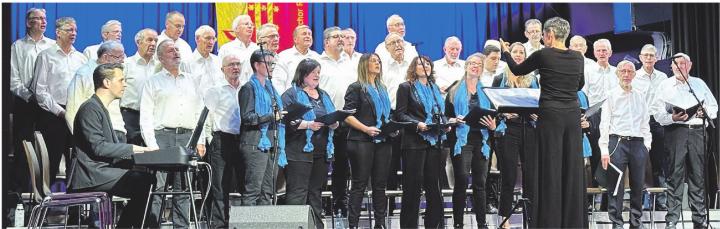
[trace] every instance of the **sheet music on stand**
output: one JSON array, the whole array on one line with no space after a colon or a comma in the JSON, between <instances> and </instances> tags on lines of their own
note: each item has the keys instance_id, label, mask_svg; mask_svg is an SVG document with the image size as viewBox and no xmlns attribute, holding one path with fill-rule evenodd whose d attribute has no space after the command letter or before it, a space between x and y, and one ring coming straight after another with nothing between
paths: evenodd
<instances>
[{"instance_id":1,"label":"sheet music on stand","mask_svg":"<svg viewBox=\"0 0 720 229\"><path fill-rule=\"evenodd\" d=\"M507 88L487 87L482 89L498 112L503 113L536 113L539 108L539 103L540 89L528 88Z\"/></svg>"}]
</instances>

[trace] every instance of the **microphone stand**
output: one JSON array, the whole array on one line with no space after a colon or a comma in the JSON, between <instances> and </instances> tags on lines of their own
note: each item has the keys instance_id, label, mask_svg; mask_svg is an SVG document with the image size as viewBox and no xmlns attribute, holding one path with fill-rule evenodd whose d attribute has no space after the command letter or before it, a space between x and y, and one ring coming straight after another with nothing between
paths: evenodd
<instances>
[{"instance_id":1,"label":"microphone stand","mask_svg":"<svg viewBox=\"0 0 720 229\"><path fill-rule=\"evenodd\" d=\"M435 102L435 106L433 109L433 115L432 120L438 124L441 128L447 124L447 119L443 113L441 112L440 101L436 94L434 92L434 87L436 87L434 78L430 76L426 67L425 66L425 61L422 55L418 55L418 59L423 67L423 70L427 78L428 84L430 88ZM438 149L442 149L443 144L442 137L445 134L443 129L440 129L438 135ZM416 47L420 45L420 43L416 43Z\"/></svg>"},{"instance_id":2,"label":"microphone stand","mask_svg":"<svg viewBox=\"0 0 720 229\"><path fill-rule=\"evenodd\" d=\"M705 177L703 180L707 181L707 178L709 178L708 161L710 159L709 155L707 151L706 130L706 126L709 122L710 127L715 128L712 120L710 120L703 103L702 104L692 87L689 81L689 76L686 76L680 68L676 60L678 56L672 57L672 62L678 67L678 71L687 84L689 91L693 96L696 101L700 105L699 109L702 111L703 115L702 119L703 123L703 133L703 152L705 155L705 159L703 165L704 173ZM707 182L703 182L705 187L701 187L705 190L704 202L706 214L706 222L709 228L712 228L710 221L709 200L710 195L707 189Z\"/></svg>"},{"instance_id":3,"label":"microphone stand","mask_svg":"<svg viewBox=\"0 0 720 229\"><path fill-rule=\"evenodd\" d=\"M272 197L272 205L277 205L276 185L277 179L277 174L275 170L275 166L278 162L276 160L276 156L278 152L279 148L279 138L278 133L279 125L277 117L280 117L281 114L279 109L279 105L274 91L270 91L268 92L271 96L272 103L273 117L271 123L273 130L273 144L272 149L269 153L271 164L270 163L272 181L271 185ZM259 47L262 54L262 59L265 64L265 67L267 75L267 80L272 86L272 76L269 69L269 63L267 62L266 55L264 55L265 49L264 51L262 43Z\"/></svg>"}]
</instances>

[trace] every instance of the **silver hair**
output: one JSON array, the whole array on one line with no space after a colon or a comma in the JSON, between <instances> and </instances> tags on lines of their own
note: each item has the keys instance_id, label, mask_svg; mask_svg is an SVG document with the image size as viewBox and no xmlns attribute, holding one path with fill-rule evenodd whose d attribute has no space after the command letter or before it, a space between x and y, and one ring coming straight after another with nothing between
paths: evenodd
<instances>
[{"instance_id":1,"label":"silver hair","mask_svg":"<svg viewBox=\"0 0 720 229\"><path fill-rule=\"evenodd\" d=\"M62 28L63 26L71 24L76 24L76 22L74 18L70 17L61 17L56 20L56 30L58 30Z\"/></svg>"},{"instance_id":2,"label":"silver hair","mask_svg":"<svg viewBox=\"0 0 720 229\"><path fill-rule=\"evenodd\" d=\"M451 36L447 38L446 39L444 43L444 47L449 45L450 43L451 42L456 41L462 44L459 38L455 36Z\"/></svg>"},{"instance_id":3,"label":"silver hair","mask_svg":"<svg viewBox=\"0 0 720 229\"><path fill-rule=\"evenodd\" d=\"M245 14L237 16L233 21L232 24L233 31L234 30L239 26L240 26L240 21L244 18L248 18L246 19L251 20L251 17L249 15Z\"/></svg>"},{"instance_id":4,"label":"silver hair","mask_svg":"<svg viewBox=\"0 0 720 229\"><path fill-rule=\"evenodd\" d=\"M324 40L325 40L329 39L332 33L336 31L341 31L340 27L334 26L332 27L326 28L323 32L323 36Z\"/></svg>"},{"instance_id":5,"label":"silver hair","mask_svg":"<svg viewBox=\"0 0 720 229\"><path fill-rule=\"evenodd\" d=\"M555 39L559 40L564 42L567 38L567 37L570 33L570 25L568 21L562 18L558 17L554 17L552 18L547 20L543 26L543 30L547 32L552 31L553 31L555 35Z\"/></svg>"},{"instance_id":6,"label":"silver hair","mask_svg":"<svg viewBox=\"0 0 720 229\"><path fill-rule=\"evenodd\" d=\"M184 16L181 12L177 11L171 11L166 14L166 22L170 20L172 17L173 16L178 15L184 18Z\"/></svg>"},{"instance_id":7,"label":"silver hair","mask_svg":"<svg viewBox=\"0 0 720 229\"><path fill-rule=\"evenodd\" d=\"M394 14L392 15L387 18L386 25L389 28L391 26L391 22L396 19L398 19L402 21L404 21L402 17L401 18L398 14Z\"/></svg>"},{"instance_id":8,"label":"silver hair","mask_svg":"<svg viewBox=\"0 0 720 229\"><path fill-rule=\"evenodd\" d=\"M104 54L108 53L114 50L122 50L124 53L124 47L122 44L122 43L115 41L109 41L101 44L98 49L97 54L98 58L99 58Z\"/></svg>"},{"instance_id":9,"label":"silver hair","mask_svg":"<svg viewBox=\"0 0 720 229\"><path fill-rule=\"evenodd\" d=\"M29 21L32 14L36 12L39 12L46 13L46 10L42 8L31 8L26 12L25 19L27 21Z\"/></svg>"},{"instance_id":10,"label":"silver hair","mask_svg":"<svg viewBox=\"0 0 720 229\"><path fill-rule=\"evenodd\" d=\"M622 66L629 64L633 67L634 70L635 68L635 66L631 61L627 60L623 60L619 62L616 67L616 75L619 75L619 73L621 69Z\"/></svg>"},{"instance_id":11,"label":"silver hair","mask_svg":"<svg viewBox=\"0 0 720 229\"><path fill-rule=\"evenodd\" d=\"M536 24L542 27L542 24L540 20L536 19L530 19L526 21L524 25L525 27L525 31L527 31L528 26L532 24Z\"/></svg>"},{"instance_id":12,"label":"silver hair","mask_svg":"<svg viewBox=\"0 0 720 229\"><path fill-rule=\"evenodd\" d=\"M593 44L593 48L598 45L603 44L605 44L607 46L608 50L612 51L612 49L611 42L607 39L603 39L605 38L597 40Z\"/></svg>"},{"instance_id":13,"label":"silver hair","mask_svg":"<svg viewBox=\"0 0 720 229\"><path fill-rule=\"evenodd\" d=\"M312 31L309 26L305 25L298 25L293 31L292 36L295 37L296 37L300 30L303 29L307 29L311 31Z\"/></svg>"},{"instance_id":14,"label":"silver hair","mask_svg":"<svg viewBox=\"0 0 720 229\"><path fill-rule=\"evenodd\" d=\"M354 34L357 34L355 30L350 27L346 28L341 30L344 32L346 31L350 31Z\"/></svg>"},{"instance_id":15,"label":"silver hair","mask_svg":"<svg viewBox=\"0 0 720 229\"><path fill-rule=\"evenodd\" d=\"M644 51L649 51L653 53L654 54L658 53L657 52L657 48L653 45L651 44L648 44L644 45L641 49L641 54Z\"/></svg>"},{"instance_id":16,"label":"silver hair","mask_svg":"<svg viewBox=\"0 0 720 229\"><path fill-rule=\"evenodd\" d=\"M134 38L135 42L138 43L143 40L144 40L146 32L151 31L157 34L157 33L158 32L151 28L144 28L137 32Z\"/></svg>"},{"instance_id":17,"label":"silver hair","mask_svg":"<svg viewBox=\"0 0 720 229\"><path fill-rule=\"evenodd\" d=\"M579 35L577 35L573 36L570 40L570 43L573 43L573 41L580 40L582 40L585 44L586 46L587 44L587 42L585 38Z\"/></svg>"},{"instance_id":18,"label":"silver hair","mask_svg":"<svg viewBox=\"0 0 720 229\"><path fill-rule=\"evenodd\" d=\"M207 25L203 25L199 27L198 27L195 32L195 38L202 36L203 33L212 31L211 32L215 33L215 30L211 27Z\"/></svg>"},{"instance_id":19,"label":"silver hair","mask_svg":"<svg viewBox=\"0 0 720 229\"><path fill-rule=\"evenodd\" d=\"M470 55L466 58L465 66L463 67L467 68L470 64L469 60L476 57L480 59L482 64L486 56L483 54L479 52L477 52Z\"/></svg>"},{"instance_id":20,"label":"silver hair","mask_svg":"<svg viewBox=\"0 0 720 229\"><path fill-rule=\"evenodd\" d=\"M687 55L687 54L680 52L681 53L677 53L674 55L672 56L675 57L682 56L686 61L691 62L692 62L690 56Z\"/></svg>"},{"instance_id":21,"label":"silver hair","mask_svg":"<svg viewBox=\"0 0 720 229\"><path fill-rule=\"evenodd\" d=\"M222 67L225 67L228 63L230 58L234 58L239 60L242 65L243 61L235 54L228 54L224 56L222 60Z\"/></svg>"},{"instance_id":22,"label":"silver hair","mask_svg":"<svg viewBox=\"0 0 720 229\"><path fill-rule=\"evenodd\" d=\"M276 30L277 30L280 28L276 25L271 23L267 23L260 26L257 31L257 38L258 38L262 37L266 35L268 29L273 28Z\"/></svg>"},{"instance_id":23,"label":"silver hair","mask_svg":"<svg viewBox=\"0 0 720 229\"><path fill-rule=\"evenodd\" d=\"M122 23L120 21L116 20L108 20L101 28L101 33L111 32L109 27L113 25L122 26Z\"/></svg>"},{"instance_id":24,"label":"silver hair","mask_svg":"<svg viewBox=\"0 0 720 229\"><path fill-rule=\"evenodd\" d=\"M156 55L158 58L159 59L161 58L162 54L165 50L167 45L165 44L170 43L174 44L174 40L173 42L172 39L166 39L159 43L157 48L156 51Z\"/></svg>"}]
</instances>

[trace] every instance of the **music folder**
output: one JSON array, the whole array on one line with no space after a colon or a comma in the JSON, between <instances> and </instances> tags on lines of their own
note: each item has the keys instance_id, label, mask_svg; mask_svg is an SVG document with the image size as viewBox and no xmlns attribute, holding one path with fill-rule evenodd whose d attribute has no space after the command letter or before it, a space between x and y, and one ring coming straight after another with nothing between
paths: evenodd
<instances>
[{"instance_id":1,"label":"music folder","mask_svg":"<svg viewBox=\"0 0 720 229\"><path fill-rule=\"evenodd\" d=\"M337 110L333 112L319 117L315 119L315 122L320 122L325 124L326 125L331 125L335 123L336 122L341 122L345 120L348 116L355 113L357 111L353 110Z\"/></svg>"},{"instance_id":2,"label":"music folder","mask_svg":"<svg viewBox=\"0 0 720 229\"><path fill-rule=\"evenodd\" d=\"M489 116L493 117L497 115L499 113L495 110L491 109L486 109L476 106L471 109L468 113L462 120L468 125L472 127L475 127L482 126L482 124L480 124L480 119L485 116Z\"/></svg>"},{"instance_id":3,"label":"music folder","mask_svg":"<svg viewBox=\"0 0 720 229\"><path fill-rule=\"evenodd\" d=\"M291 122L295 120L302 119L302 116L309 111L312 110L312 107L308 106L298 103L292 103L284 110L288 113L283 116L283 120L287 123Z\"/></svg>"},{"instance_id":4,"label":"music folder","mask_svg":"<svg viewBox=\"0 0 720 229\"><path fill-rule=\"evenodd\" d=\"M598 166L594 174L595 179L601 187L610 187L607 185L612 185L614 184L608 184L608 178L611 173L615 175L612 175L617 177L617 181L614 185L615 186L614 191L612 195L617 196L620 183L622 182L624 172L614 165L613 163L609 162L608 165L608 169L606 170L601 167L603 166Z\"/></svg>"},{"instance_id":5,"label":"music folder","mask_svg":"<svg viewBox=\"0 0 720 229\"><path fill-rule=\"evenodd\" d=\"M513 113L526 114L537 113L539 108L539 103L540 89L528 88L508 88L486 87L483 90L497 111L501 113Z\"/></svg>"},{"instance_id":6,"label":"music folder","mask_svg":"<svg viewBox=\"0 0 720 229\"><path fill-rule=\"evenodd\" d=\"M599 113L605 100L602 101L594 105L583 111L586 117L588 118L593 116Z\"/></svg>"},{"instance_id":7,"label":"music folder","mask_svg":"<svg viewBox=\"0 0 720 229\"><path fill-rule=\"evenodd\" d=\"M392 120L390 122L383 125L380 129L381 131L379 135L382 136L388 136L392 133L403 128L407 126L413 125L413 123L411 122L399 122Z\"/></svg>"},{"instance_id":8,"label":"music folder","mask_svg":"<svg viewBox=\"0 0 720 229\"><path fill-rule=\"evenodd\" d=\"M681 106L666 102L666 111L669 113L679 113L683 112L687 114L688 115L688 119L693 118L697 113L697 112L701 107L701 106L704 102L704 100L699 103L697 103L693 105L687 105Z\"/></svg>"}]
</instances>

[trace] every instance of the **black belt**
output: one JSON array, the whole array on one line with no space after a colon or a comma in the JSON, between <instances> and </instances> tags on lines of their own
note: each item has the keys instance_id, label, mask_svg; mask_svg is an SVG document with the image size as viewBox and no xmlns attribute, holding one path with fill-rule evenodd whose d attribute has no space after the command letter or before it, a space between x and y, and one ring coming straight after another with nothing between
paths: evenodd
<instances>
[{"instance_id":1,"label":"black belt","mask_svg":"<svg viewBox=\"0 0 720 229\"><path fill-rule=\"evenodd\" d=\"M260 125L244 125L242 126L241 127L241 132L246 131L259 131L260 129ZM274 129L271 124L268 128L268 130L274 130Z\"/></svg>"},{"instance_id":2,"label":"black belt","mask_svg":"<svg viewBox=\"0 0 720 229\"><path fill-rule=\"evenodd\" d=\"M643 137L626 136L622 136L614 134L611 134L610 137L615 137L621 140L632 141L642 141L644 140Z\"/></svg>"},{"instance_id":3,"label":"black belt","mask_svg":"<svg viewBox=\"0 0 720 229\"><path fill-rule=\"evenodd\" d=\"M220 131L214 131L213 134L213 136L226 136L231 137L235 139L239 139L240 137L240 135L238 134L233 134Z\"/></svg>"},{"instance_id":4,"label":"black belt","mask_svg":"<svg viewBox=\"0 0 720 229\"><path fill-rule=\"evenodd\" d=\"M120 108L121 110L122 111L135 113L139 113L139 111L131 108L122 107Z\"/></svg>"},{"instance_id":5,"label":"black belt","mask_svg":"<svg viewBox=\"0 0 720 229\"><path fill-rule=\"evenodd\" d=\"M669 127L681 127L691 129L702 129L705 127L701 124L676 124L678 123L669 125Z\"/></svg>"},{"instance_id":6,"label":"black belt","mask_svg":"<svg viewBox=\"0 0 720 229\"><path fill-rule=\"evenodd\" d=\"M160 130L162 131L169 132L174 132L176 134L181 134L190 133L194 130L190 129L184 128L164 128Z\"/></svg>"}]
</instances>

